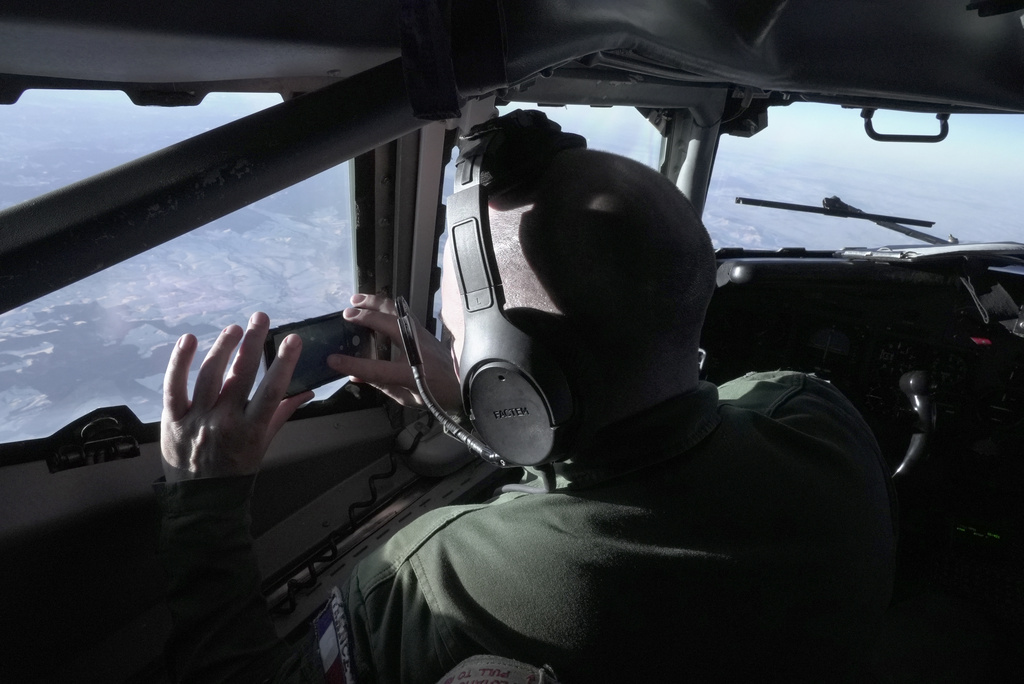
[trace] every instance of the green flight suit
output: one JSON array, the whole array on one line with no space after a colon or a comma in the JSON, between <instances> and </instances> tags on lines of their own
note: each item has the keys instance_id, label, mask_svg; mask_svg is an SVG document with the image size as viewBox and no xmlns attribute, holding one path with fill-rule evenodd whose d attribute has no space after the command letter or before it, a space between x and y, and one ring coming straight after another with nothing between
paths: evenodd
<instances>
[{"instance_id":1,"label":"green flight suit","mask_svg":"<svg viewBox=\"0 0 1024 684\"><path fill-rule=\"evenodd\" d=\"M867 658L891 594L895 547L894 502L888 471L869 429L849 402L832 386L796 372L750 374L717 389L709 383L604 430L591 448L559 466L559 487L553 494L506 494L491 503L440 508L414 521L357 566L342 593L347 606L359 682L434 682L468 655L490 653L553 668L562 682L723 680L837 681L857 676ZM179 663L219 662L207 649L222 650L235 663L266 658L263 671L296 678L300 664L283 650L257 616L258 584L252 559L241 558L246 539L226 534L236 559L224 561L224 577L244 578L236 596L217 595L217 633L231 632L224 648L212 641L192 646ZM177 542L172 521L165 539L170 575L188 573L187 547ZM195 625L200 601L184 586L172 586L172 607L177 596L188 600L183 623ZM236 503L231 524L243 530L237 513L248 486L235 482ZM206 558L213 560L221 543L200 532ZM189 497L167 493L180 510L191 511ZM205 486L187 481L166 490Z\"/></svg>"}]
</instances>

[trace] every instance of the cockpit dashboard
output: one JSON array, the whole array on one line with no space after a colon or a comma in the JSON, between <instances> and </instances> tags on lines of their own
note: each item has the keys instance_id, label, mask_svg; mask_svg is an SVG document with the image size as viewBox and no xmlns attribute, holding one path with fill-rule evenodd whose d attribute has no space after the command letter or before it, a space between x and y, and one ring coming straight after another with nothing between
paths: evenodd
<instances>
[{"instance_id":1,"label":"cockpit dashboard","mask_svg":"<svg viewBox=\"0 0 1024 684\"><path fill-rule=\"evenodd\" d=\"M936 408L934 448L1010 458L1011 444L999 437L1024 428L1024 338L1016 333L1024 291L1024 277L985 269L968 280L957 263L922 270L916 266L830 258L720 258L718 287L706 321L703 345L708 352L707 379L720 383L751 368L791 368L815 374L837 385L858 407L875 430L890 461L899 464L900 448L918 418L899 382L903 375L916 370L927 373Z\"/></svg>"}]
</instances>

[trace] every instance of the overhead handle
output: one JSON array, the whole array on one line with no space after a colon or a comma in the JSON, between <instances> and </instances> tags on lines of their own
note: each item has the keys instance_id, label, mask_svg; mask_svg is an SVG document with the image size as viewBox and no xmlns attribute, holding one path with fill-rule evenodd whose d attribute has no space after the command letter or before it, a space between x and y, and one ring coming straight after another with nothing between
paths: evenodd
<instances>
[{"instance_id":1,"label":"overhead handle","mask_svg":"<svg viewBox=\"0 0 1024 684\"><path fill-rule=\"evenodd\" d=\"M873 128L872 118L876 110L872 108L865 108L861 110L861 115L864 120L865 131L870 138L877 141L886 142L936 143L945 139L949 131L949 113L937 113L936 117L940 123L940 130L938 134L934 135L904 134L885 134L879 133Z\"/></svg>"}]
</instances>

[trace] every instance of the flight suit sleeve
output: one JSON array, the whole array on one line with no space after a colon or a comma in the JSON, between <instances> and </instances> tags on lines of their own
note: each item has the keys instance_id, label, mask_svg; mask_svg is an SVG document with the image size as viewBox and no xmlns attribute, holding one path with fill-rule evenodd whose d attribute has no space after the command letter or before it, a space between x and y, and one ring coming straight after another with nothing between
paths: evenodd
<instances>
[{"instance_id":1,"label":"flight suit sleeve","mask_svg":"<svg viewBox=\"0 0 1024 684\"><path fill-rule=\"evenodd\" d=\"M832 384L815 376L799 372L779 371L750 373L718 387L720 403L759 412L790 428L833 445L836 450L859 454L865 466L875 471L875 480L884 484L892 521L893 539L898 532L898 504L890 467L886 462L870 428L848 398Z\"/></svg>"},{"instance_id":2,"label":"flight suit sleeve","mask_svg":"<svg viewBox=\"0 0 1024 684\"><path fill-rule=\"evenodd\" d=\"M251 537L249 508L254 476L203 479L156 485L162 514L159 554L168 578L167 600L174 624L165 652L173 681L231 682L314 682L311 666L277 636L260 589L261 582Z\"/></svg>"},{"instance_id":3,"label":"flight suit sleeve","mask_svg":"<svg viewBox=\"0 0 1024 684\"><path fill-rule=\"evenodd\" d=\"M791 370L752 373L719 386L720 403L758 412L808 435L845 445L854 444L863 452L878 452L878 447L869 428L855 408L841 392L829 383L813 376Z\"/></svg>"}]
</instances>

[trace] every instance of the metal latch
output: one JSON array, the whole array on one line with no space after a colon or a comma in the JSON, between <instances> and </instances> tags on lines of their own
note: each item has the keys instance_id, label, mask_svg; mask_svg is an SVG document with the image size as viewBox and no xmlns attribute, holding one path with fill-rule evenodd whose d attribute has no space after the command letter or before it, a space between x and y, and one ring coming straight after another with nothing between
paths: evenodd
<instances>
[{"instance_id":1,"label":"metal latch","mask_svg":"<svg viewBox=\"0 0 1024 684\"><path fill-rule=\"evenodd\" d=\"M111 461L137 457L141 454L138 440L128 433L128 429L116 418L110 415L104 415L88 421L81 429L68 434L70 443L64 443L46 458L51 473Z\"/></svg>"}]
</instances>

